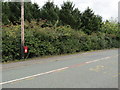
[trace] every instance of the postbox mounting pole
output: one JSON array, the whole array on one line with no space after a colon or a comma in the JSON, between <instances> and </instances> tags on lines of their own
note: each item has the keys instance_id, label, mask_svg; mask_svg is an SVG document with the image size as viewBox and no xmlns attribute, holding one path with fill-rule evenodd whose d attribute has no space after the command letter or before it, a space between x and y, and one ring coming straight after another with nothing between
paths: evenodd
<instances>
[{"instance_id":1,"label":"postbox mounting pole","mask_svg":"<svg viewBox=\"0 0 120 90\"><path fill-rule=\"evenodd\" d=\"M24 0L21 0L21 58L24 59L24 48L23 50L24 44Z\"/></svg>"}]
</instances>

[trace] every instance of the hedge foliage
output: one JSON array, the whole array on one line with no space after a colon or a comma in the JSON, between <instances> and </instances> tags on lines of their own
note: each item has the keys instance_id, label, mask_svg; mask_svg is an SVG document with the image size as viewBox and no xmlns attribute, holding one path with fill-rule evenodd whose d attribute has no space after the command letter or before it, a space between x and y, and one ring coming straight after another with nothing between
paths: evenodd
<instances>
[{"instance_id":1,"label":"hedge foliage","mask_svg":"<svg viewBox=\"0 0 120 90\"><path fill-rule=\"evenodd\" d=\"M84 51L93 50L97 50L111 48L116 48L120 47L120 35L117 31L117 33L107 33L103 32L93 33L90 35L85 34L82 30L77 31L73 29L69 26L50 27L41 28L41 23L32 22L30 23L26 23L25 26L25 45L29 47L29 53L28 58L43 56L48 55L56 55L68 53L72 53ZM3 50L2 51L3 58L3 62L10 61L12 61L16 59L20 60L20 44L21 42L20 37L21 33L21 29L20 25L14 25L16 26L4 27L3 26L3 31L2 38L3 42L2 43Z\"/></svg>"}]
</instances>

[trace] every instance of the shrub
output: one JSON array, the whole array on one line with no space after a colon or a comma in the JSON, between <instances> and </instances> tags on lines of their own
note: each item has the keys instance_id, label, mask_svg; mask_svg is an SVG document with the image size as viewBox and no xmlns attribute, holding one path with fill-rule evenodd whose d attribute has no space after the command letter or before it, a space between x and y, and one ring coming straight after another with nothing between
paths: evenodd
<instances>
[{"instance_id":1,"label":"shrub","mask_svg":"<svg viewBox=\"0 0 120 90\"><path fill-rule=\"evenodd\" d=\"M29 26L29 23L25 24L25 45L29 47L29 53L28 58L36 57L40 56L51 55L55 55L69 53L73 53L82 51L95 50L109 48L119 48L120 46L120 36L117 32L117 34L103 33L104 32L98 33L93 33L90 35L85 34L82 30L77 31L73 29L69 26L60 26L55 28L53 27L47 27L43 28L38 24L34 22L31 22ZM19 25L15 25L17 26L3 27L3 33L2 37L3 41L2 43L3 51L2 49L3 60L2 60L3 62L8 61L12 61L16 59L19 59L20 61L20 42L21 44L20 35L21 35L20 33L21 29Z\"/></svg>"}]
</instances>

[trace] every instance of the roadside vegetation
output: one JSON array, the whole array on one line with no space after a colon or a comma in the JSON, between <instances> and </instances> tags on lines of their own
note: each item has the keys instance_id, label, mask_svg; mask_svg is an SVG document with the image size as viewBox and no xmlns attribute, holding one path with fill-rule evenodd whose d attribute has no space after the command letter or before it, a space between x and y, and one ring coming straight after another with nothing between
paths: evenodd
<instances>
[{"instance_id":1,"label":"roadside vegetation","mask_svg":"<svg viewBox=\"0 0 120 90\"><path fill-rule=\"evenodd\" d=\"M95 15L93 11L88 7L84 12L82 12L77 8L75 8L75 5L71 2L64 2L61 6L61 8L57 7L59 6L54 5L54 2L46 2L43 7L39 8L39 7L35 2L34 4L30 3L25 3L25 46L29 46L29 50L28 55L25 56L28 58L37 57L49 55L56 55L68 53L72 53L84 51L95 50L105 49L114 48L119 48L120 46L120 31L118 28L118 23L115 21L105 20L107 21L102 21L102 17L98 15ZM2 54L3 58L2 60L3 62L12 61L17 60L15 59L21 60L21 54L20 56L21 51L20 49L21 39L20 35L21 31L20 18L20 3L4 2L3 3L3 11L2 16L3 21L2 48Z\"/></svg>"}]
</instances>

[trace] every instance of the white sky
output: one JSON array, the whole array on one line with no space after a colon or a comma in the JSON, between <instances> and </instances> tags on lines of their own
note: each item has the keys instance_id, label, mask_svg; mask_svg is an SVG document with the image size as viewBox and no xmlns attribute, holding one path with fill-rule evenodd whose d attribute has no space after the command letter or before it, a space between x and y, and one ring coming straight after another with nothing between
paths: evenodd
<instances>
[{"instance_id":1,"label":"white sky","mask_svg":"<svg viewBox=\"0 0 120 90\"><path fill-rule=\"evenodd\" d=\"M78 7L81 12L85 10L88 6L96 13L94 14L97 14L103 17L104 21L106 19L110 19L111 17L116 18L118 17L118 3L120 0L68 0L71 1L75 4L75 7ZM32 2L36 2L41 8L45 3L47 1L49 0L32 0ZM59 6L63 4L63 1L69 1L67 0L51 0L54 1L54 4Z\"/></svg>"}]
</instances>

